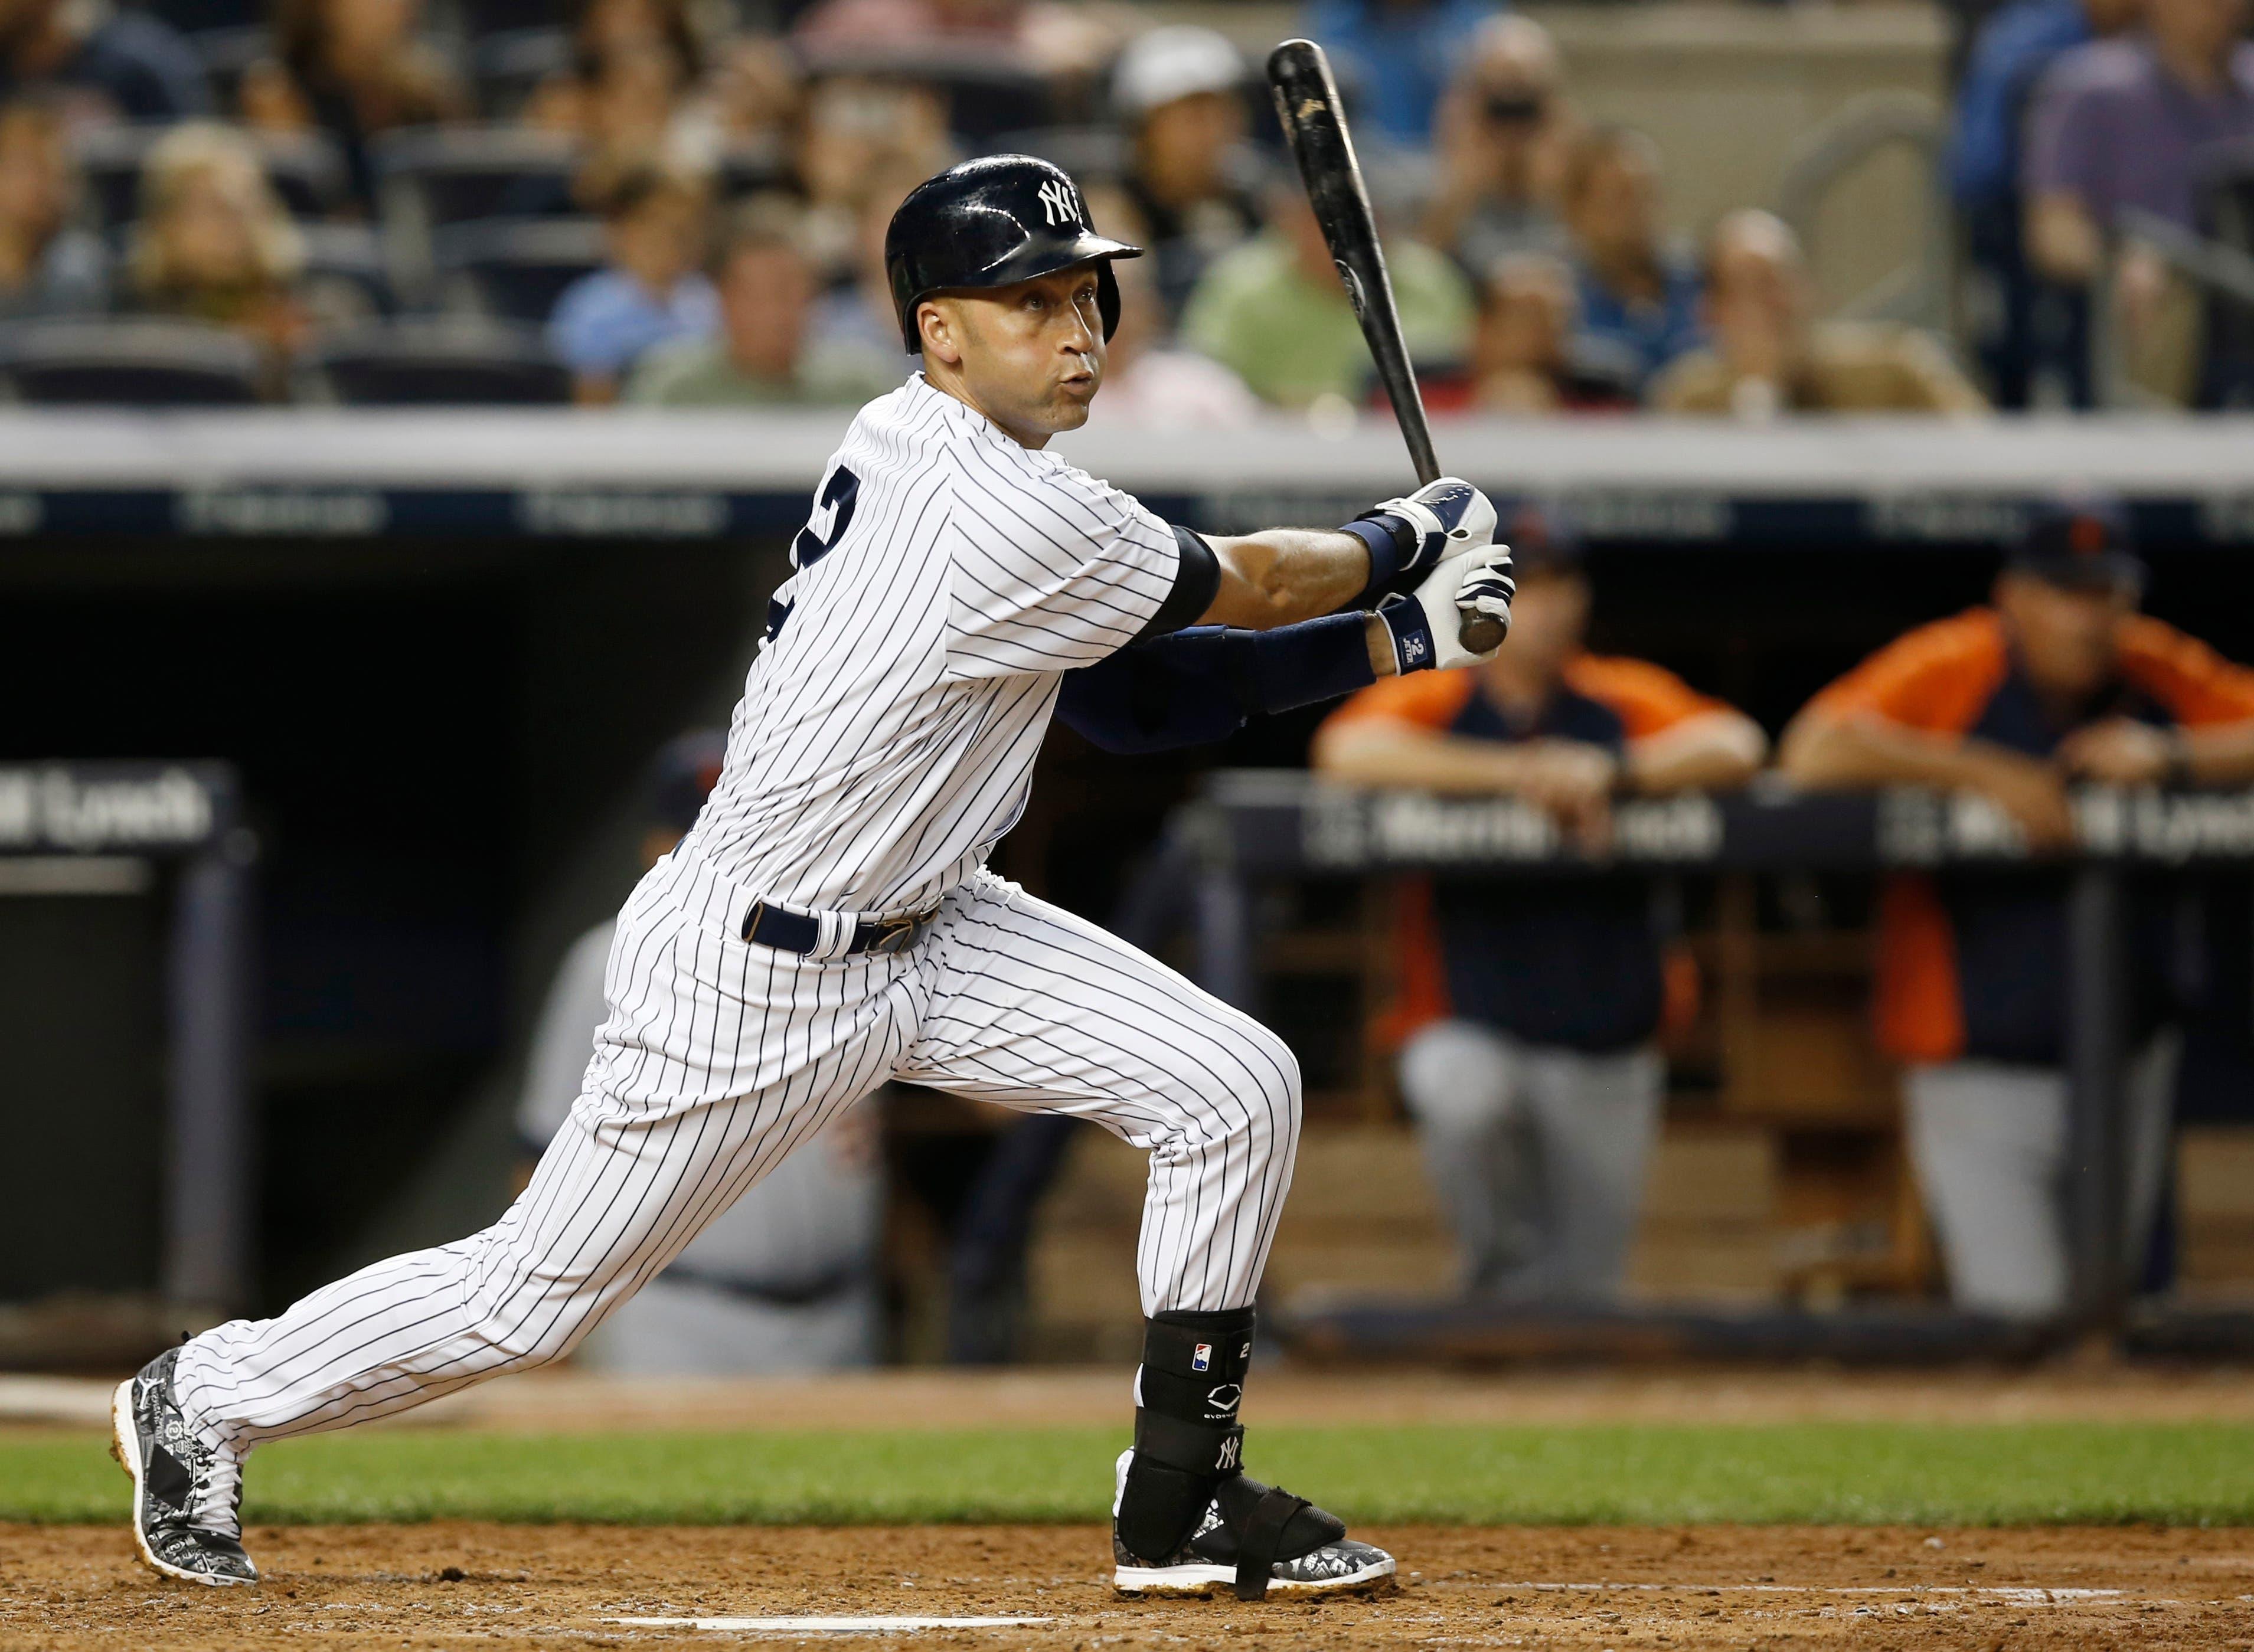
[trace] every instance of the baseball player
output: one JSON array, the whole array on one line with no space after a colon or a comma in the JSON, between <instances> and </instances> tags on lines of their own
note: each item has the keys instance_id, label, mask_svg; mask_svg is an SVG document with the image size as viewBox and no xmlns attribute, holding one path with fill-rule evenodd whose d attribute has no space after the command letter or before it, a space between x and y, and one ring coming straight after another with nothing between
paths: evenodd
<instances>
[{"instance_id":1,"label":"baseball player","mask_svg":"<svg viewBox=\"0 0 2254 1652\"><path fill-rule=\"evenodd\" d=\"M214 1585L256 1581L239 1535L241 1466L259 1444L390 1415L484 1379L560 1358L794 1147L891 1076L1024 1110L1089 1117L1151 1156L1138 1270L1146 1326L1132 1446L1115 1466L1115 1582L1124 1591L1322 1592L1383 1584L1395 1562L1306 1501L1246 1477L1237 1410L1253 1348L1253 1301L1294 1163L1301 1094L1297 1062L1279 1038L1129 945L988 872L984 857L1023 810L1033 759L1066 676L1130 649L1161 649L1195 624L1295 634L1256 659L1236 704L1254 709L1339 677L1471 663L1458 626L1473 612L1508 621L1512 584L1490 504L1465 482L1443 480L1332 531L1278 529L1229 539L1180 528L1046 450L1087 418L1118 302L1109 264L1140 250L1095 233L1074 182L1044 161L1011 155L967 162L917 187L892 220L886 257L905 344L924 369L859 414L824 474L732 720L724 773L690 834L644 878L622 912L606 971L608 1009L578 1101L516 1202L489 1228L462 1241L376 1264L263 1320L231 1320L159 1357L116 1391L114 1444L134 1481L133 1529L142 1558L167 1576Z\"/></svg>"}]
</instances>

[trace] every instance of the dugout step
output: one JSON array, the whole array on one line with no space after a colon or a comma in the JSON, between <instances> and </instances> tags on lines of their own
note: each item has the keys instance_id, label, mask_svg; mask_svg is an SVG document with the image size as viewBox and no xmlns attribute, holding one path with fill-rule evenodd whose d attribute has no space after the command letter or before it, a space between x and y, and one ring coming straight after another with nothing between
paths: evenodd
<instances>
[{"instance_id":1,"label":"dugout step","mask_svg":"<svg viewBox=\"0 0 2254 1652\"><path fill-rule=\"evenodd\" d=\"M1825 1312L1784 1307L1746 1310L1538 1306L1483 1299L1366 1300L1296 1304L1269 1319L1268 1326L1293 1357L1312 1363L1376 1362L1478 1366L1550 1362L1784 1362L1819 1359L1860 1365L1922 1365L1963 1361L2032 1361L2063 1345L2068 1334L2057 1327L1934 1309L1853 1308Z\"/></svg>"}]
</instances>

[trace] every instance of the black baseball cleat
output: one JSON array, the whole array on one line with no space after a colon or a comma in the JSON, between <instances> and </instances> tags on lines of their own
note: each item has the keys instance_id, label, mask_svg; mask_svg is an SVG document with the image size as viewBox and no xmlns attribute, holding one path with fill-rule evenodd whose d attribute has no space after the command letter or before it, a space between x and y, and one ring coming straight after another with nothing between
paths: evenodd
<instances>
[{"instance_id":1,"label":"black baseball cleat","mask_svg":"<svg viewBox=\"0 0 2254 1652\"><path fill-rule=\"evenodd\" d=\"M1200 1522L1176 1554L1157 1562L1132 1556L1119 1536L1116 1511L1133 1452L1121 1453L1116 1467L1114 1540L1116 1589L1125 1594L1203 1594L1231 1590L1239 1600L1257 1600L1271 1591L1296 1595L1368 1592L1391 1588L1397 1564L1393 1557L1373 1545L1346 1537L1343 1522L1304 1500L1236 1474L1222 1480Z\"/></svg>"},{"instance_id":2,"label":"black baseball cleat","mask_svg":"<svg viewBox=\"0 0 2254 1652\"><path fill-rule=\"evenodd\" d=\"M214 1586L256 1584L260 1577L239 1539L239 1478L233 1478L225 1493L214 1492L214 1482L228 1467L193 1435L174 1399L172 1382L178 1351L175 1348L161 1355L115 1390L111 1453L134 1480L133 1529L137 1551L144 1563L164 1576Z\"/></svg>"}]
</instances>

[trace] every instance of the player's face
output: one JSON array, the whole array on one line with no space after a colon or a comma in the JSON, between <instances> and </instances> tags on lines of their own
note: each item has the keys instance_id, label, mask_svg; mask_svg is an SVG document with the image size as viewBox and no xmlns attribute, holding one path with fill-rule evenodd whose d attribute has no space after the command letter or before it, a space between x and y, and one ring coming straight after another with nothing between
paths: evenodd
<instances>
[{"instance_id":1,"label":"player's face","mask_svg":"<svg viewBox=\"0 0 2254 1652\"><path fill-rule=\"evenodd\" d=\"M1578 572L1536 566L1518 574L1509 637L1496 657L1496 668L1503 675L1529 676L1546 681L1553 680L1581 648L1591 607L1588 582Z\"/></svg>"},{"instance_id":2,"label":"player's face","mask_svg":"<svg viewBox=\"0 0 2254 1652\"><path fill-rule=\"evenodd\" d=\"M2006 571L1997 582L1994 593L2027 676L2038 690L2067 699L2084 699L2105 685L2115 676L2118 631L2122 620L2134 610L2134 598L2128 592L2114 588L2082 589L2060 584L2029 573Z\"/></svg>"},{"instance_id":3,"label":"player's face","mask_svg":"<svg viewBox=\"0 0 2254 1652\"><path fill-rule=\"evenodd\" d=\"M1025 445L1038 448L1054 434L1083 425L1104 369L1105 345L1094 266L1081 266L1000 288L948 296L932 304L935 326L928 324L925 335L927 364L942 387L959 395Z\"/></svg>"}]
</instances>

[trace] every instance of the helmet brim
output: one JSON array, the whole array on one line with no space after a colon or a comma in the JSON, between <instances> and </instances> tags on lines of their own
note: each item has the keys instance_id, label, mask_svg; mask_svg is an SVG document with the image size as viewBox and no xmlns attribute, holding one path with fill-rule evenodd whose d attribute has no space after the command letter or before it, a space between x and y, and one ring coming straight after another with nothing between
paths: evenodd
<instances>
[{"instance_id":1,"label":"helmet brim","mask_svg":"<svg viewBox=\"0 0 2254 1652\"><path fill-rule=\"evenodd\" d=\"M981 272L979 280L931 286L906 298L901 314L904 346L910 355L921 353L916 319L919 306L927 299L945 295L978 295L1086 265L1095 265L1098 273L1098 307L1107 342L1116 329L1120 306L1117 284L1109 268L1113 260L1144 256L1145 248L1085 231L1068 242L1031 242Z\"/></svg>"}]
</instances>

